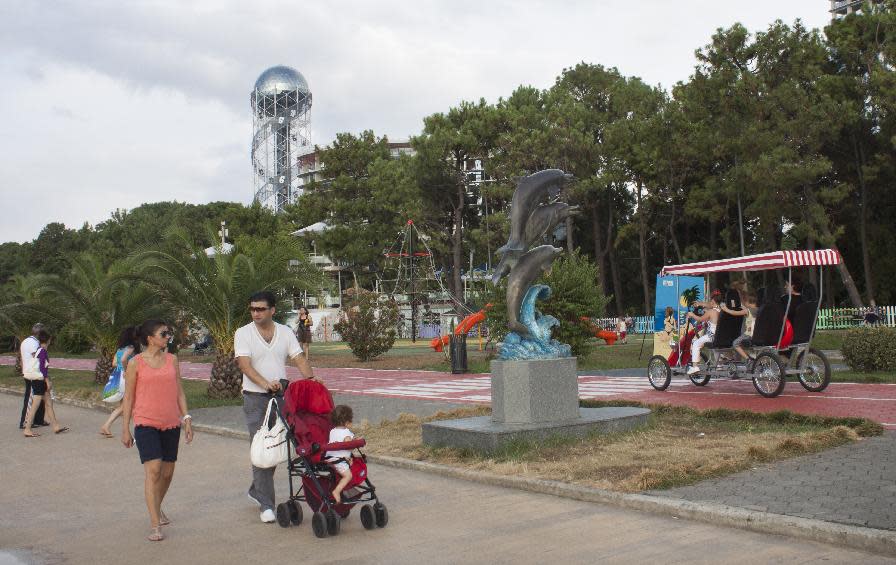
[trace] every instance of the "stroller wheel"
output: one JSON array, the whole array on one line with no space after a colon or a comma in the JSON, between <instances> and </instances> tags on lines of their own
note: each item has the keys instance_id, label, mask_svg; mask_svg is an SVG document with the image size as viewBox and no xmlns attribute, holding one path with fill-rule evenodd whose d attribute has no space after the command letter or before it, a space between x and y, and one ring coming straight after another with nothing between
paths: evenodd
<instances>
[{"instance_id":1,"label":"stroller wheel","mask_svg":"<svg viewBox=\"0 0 896 565\"><path fill-rule=\"evenodd\" d=\"M322 512L318 511L313 514L312 519L312 528L314 533L316 537L320 538L324 538L328 536L327 520Z\"/></svg>"},{"instance_id":2,"label":"stroller wheel","mask_svg":"<svg viewBox=\"0 0 896 565\"><path fill-rule=\"evenodd\" d=\"M291 500L286 502L287 507L289 512L289 519L292 524L297 526L301 524L303 520L303 512L301 507L295 500Z\"/></svg>"},{"instance_id":3,"label":"stroller wheel","mask_svg":"<svg viewBox=\"0 0 896 565\"><path fill-rule=\"evenodd\" d=\"M366 504L361 507L360 512L360 517L362 524L364 528L369 530L375 528L375 520L374 511L371 505Z\"/></svg>"},{"instance_id":4,"label":"stroller wheel","mask_svg":"<svg viewBox=\"0 0 896 565\"><path fill-rule=\"evenodd\" d=\"M381 528L385 527L388 523L389 518L387 508L381 503L378 502L374 504L374 509L376 525Z\"/></svg>"},{"instance_id":5,"label":"stroller wheel","mask_svg":"<svg viewBox=\"0 0 896 565\"><path fill-rule=\"evenodd\" d=\"M281 527L286 528L291 525L290 518L290 513L286 503L279 503L276 508L276 518L277 522Z\"/></svg>"},{"instance_id":6,"label":"stroller wheel","mask_svg":"<svg viewBox=\"0 0 896 565\"><path fill-rule=\"evenodd\" d=\"M330 536L334 536L338 535L341 529L341 519L339 515L331 508L326 514L327 531Z\"/></svg>"}]
</instances>

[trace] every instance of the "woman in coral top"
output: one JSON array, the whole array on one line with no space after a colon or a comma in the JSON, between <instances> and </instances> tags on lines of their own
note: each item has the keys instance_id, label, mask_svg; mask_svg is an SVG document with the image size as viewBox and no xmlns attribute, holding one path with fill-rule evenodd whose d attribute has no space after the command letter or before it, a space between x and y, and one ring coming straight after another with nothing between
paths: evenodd
<instances>
[{"instance_id":1,"label":"woman in coral top","mask_svg":"<svg viewBox=\"0 0 896 565\"><path fill-rule=\"evenodd\" d=\"M172 480L177 457L181 426L183 426L187 444L191 443L193 434L185 396L180 381L179 365L175 356L167 352L167 346L172 333L165 322L149 319L137 330L143 352L133 358L126 368L126 383L123 404L123 428L121 438L123 444L128 448L136 443L145 472L144 492L151 522L151 532L147 539L151 541L161 541L164 537L160 527L171 523L160 507ZM132 417L135 425L133 437L129 429Z\"/></svg>"}]
</instances>

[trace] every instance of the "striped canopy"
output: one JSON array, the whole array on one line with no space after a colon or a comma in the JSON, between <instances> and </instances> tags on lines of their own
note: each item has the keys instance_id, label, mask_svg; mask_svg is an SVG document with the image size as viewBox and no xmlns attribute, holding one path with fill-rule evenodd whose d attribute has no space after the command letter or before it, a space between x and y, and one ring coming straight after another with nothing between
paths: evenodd
<instances>
[{"instance_id":1,"label":"striped canopy","mask_svg":"<svg viewBox=\"0 0 896 565\"><path fill-rule=\"evenodd\" d=\"M779 251L768 253L725 259L667 266L662 269L661 275L698 275L715 272L740 272L795 267L833 265L839 264L842 260L839 252L829 249L807 250Z\"/></svg>"}]
</instances>

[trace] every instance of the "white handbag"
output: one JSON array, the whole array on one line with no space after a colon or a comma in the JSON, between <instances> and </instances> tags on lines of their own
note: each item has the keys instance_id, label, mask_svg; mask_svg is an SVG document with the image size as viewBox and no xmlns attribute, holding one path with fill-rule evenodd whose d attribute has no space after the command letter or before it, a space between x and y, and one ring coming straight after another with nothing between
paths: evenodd
<instances>
[{"instance_id":1,"label":"white handbag","mask_svg":"<svg viewBox=\"0 0 896 565\"><path fill-rule=\"evenodd\" d=\"M270 419L272 408L278 402L273 397L269 403L261 426L253 438L250 449L250 457L252 465L259 468L271 468L286 461L288 457L287 436L287 427L279 416L279 412L275 412L276 420L274 424L270 426Z\"/></svg>"},{"instance_id":2,"label":"white handbag","mask_svg":"<svg viewBox=\"0 0 896 565\"><path fill-rule=\"evenodd\" d=\"M38 354L42 348L39 348L31 357L25 359L25 363L23 366L23 375L26 380L43 380L44 376L40 370L40 361Z\"/></svg>"}]
</instances>

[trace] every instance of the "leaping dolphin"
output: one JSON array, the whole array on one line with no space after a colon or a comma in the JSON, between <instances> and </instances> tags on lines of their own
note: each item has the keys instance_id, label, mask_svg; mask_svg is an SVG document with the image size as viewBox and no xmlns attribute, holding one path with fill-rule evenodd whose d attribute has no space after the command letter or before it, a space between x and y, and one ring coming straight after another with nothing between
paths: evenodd
<instances>
[{"instance_id":1,"label":"leaping dolphin","mask_svg":"<svg viewBox=\"0 0 896 565\"><path fill-rule=\"evenodd\" d=\"M508 329L522 336L527 335L530 331L519 320L522 301L529 287L543 272L549 271L554 258L561 253L562 249L547 245L543 245L535 248L520 256L519 260L511 271L508 280L506 294L508 321Z\"/></svg>"}]
</instances>

